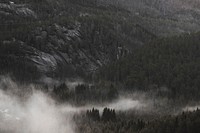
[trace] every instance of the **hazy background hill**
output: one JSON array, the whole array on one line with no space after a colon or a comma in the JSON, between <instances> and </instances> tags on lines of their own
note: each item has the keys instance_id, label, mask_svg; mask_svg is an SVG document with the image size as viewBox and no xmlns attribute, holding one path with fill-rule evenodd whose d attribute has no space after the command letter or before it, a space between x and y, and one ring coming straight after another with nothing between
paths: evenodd
<instances>
[{"instance_id":1,"label":"hazy background hill","mask_svg":"<svg viewBox=\"0 0 200 133\"><path fill-rule=\"evenodd\" d=\"M182 0L116 0L118 1L109 0L109 2L115 5L116 4L124 7L130 11L131 11L135 19L139 19L138 22L153 33L159 36L169 36L175 35L178 33L191 32L198 31L199 27L199 20L200 16L199 5L199 1Z\"/></svg>"},{"instance_id":2,"label":"hazy background hill","mask_svg":"<svg viewBox=\"0 0 200 133\"><path fill-rule=\"evenodd\" d=\"M91 133L156 133L199 133L200 113L198 107L200 107L200 90L200 22L199 0L98 0L0 0L0 119L0 131L6 133L19 133L28 131L34 133Z\"/></svg>"},{"instance_id":3,"label":"hazy background hill","mask_svg":"<svg viewBox=\"0 0 200 133\"><path fill-rule=\"evenodd\" d=\"M22 78L28 77L31 79L37 79L43 75L54 78L86 76L90 73L95 71L99 67L128 54L133 49L156 37L151 33L149 32L141 26L134 24L130 17L131 13L121 8L110 5L101 4L90 1L61 1L63 0L55 1L35 1L31 0L27 1L1 2L0 7L1 27L1 71L5 73L12 73L16 76L23 75ZM18 68L23 68L19 70Z\"/></svg>"},{"instance_id":4,"label":"hazy background hill","mask_svg":"<svg viewBox=\"0 0 200 133\"><path fill-rule=\"evenodd\" d=\"M1 67L2 74L8 73L19 76L23 79L37 79L43 76L56 78L75 77L86 77L97 70L100 67L124 57L138 48L155 38L178 35L184 33L196 32L200 28L199 21L200 17L198 7L198 2L183 1L133 0L120 0L116 1L108 0L109 1L101 0L59 0L55 1L51 0L28 0L24 1L15 0L11 1L1 1L0 6L0 16L1 20L0 27Z\"/></svg>"}]
</instances>

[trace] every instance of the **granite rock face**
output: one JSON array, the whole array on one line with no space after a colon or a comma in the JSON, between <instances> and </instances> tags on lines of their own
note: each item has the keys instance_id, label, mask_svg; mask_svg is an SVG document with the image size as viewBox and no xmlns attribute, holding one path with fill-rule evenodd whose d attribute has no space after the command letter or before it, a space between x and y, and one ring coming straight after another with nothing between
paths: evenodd
<instances>
[{"instance_id":1,"label":"granite rock face","mask_svg":"<svg viewBox=\"0 0 200 133\"><path fill-rule=\"evenodd\" d=\"M0 3L0 16L2 20L3 18L8 20L8 18L13 19L11 18L15 19L13 18L18 17L31 18L36 19L37 17L36 13L32 10L27 7L27 5L23 4L15 4L11 2L9 3Z\"/></svg>"},{"instance_id":2,"label":"granite rock face","mask_svg":"<svg viewBox=\"0 0 200 133\"><path fill-rule=\"evenodd\" d=\"M89 0L83 4L83 1L59 0L56 1L48 0L37 1L33 0L28 0L24 2L17 0L13 0L13 2L10 1L0 2L0 73L5 74L7 73L12 74L23 79L30 79L32 80L44 77L62 78L87 76L96 71L100 67L115 61L125 56L146 43L158 37L176 35L183 33L194 32L200 28L199 20L200 16L198 10L195 8L182 8L178 10L173 10L177 8L169 8L170 3L164 5L162 0L160 3L156 0L152 3L145 0L140 1L136 0L133 2L126 0L125 5L121 4L121 0L115 1L109 0L106 4L104 0L96 2ZM127 3L129 3L129 8L127 8ZM135 6L138 8L133 8Z\"/></svg>"},{"instance_id":3,"label":"granite rock face","mask_svg":"<svg viewBox=\"0 0 200 133\"><path fill-rule=\"evenodd\" d=\"M0 3L0 17L4 19L1 24L1 28L6 31L6 32L1 32L7 34L7 29L15 32L19 30L20 27L20 34L12 32L10 36L2 37L0 41L0 63L1 73L10 73L16 76L26 80L28 76L32 80L40 78L44 76L55 78L77 77L82 76L86 76L96 71L100 67L112 61L119 59L119 57L125 56L128 52L127 48L124 46L118 46L116 42L112 41L108 44L104 44L107 40L101 41L104 39L106 39L104 35L98 36L98 31L90 31L95 29L95 24L90 26L90 22L87 22L91 29L85 29L84 24L78 21L75 21L69 25L64 25L53 22L44 25L38 16L41 16L42 12L33 11L34 8L28 8L32 6L27 4L4 3ZM29 27L30 25L34 25L34 28L29 29L25 27ZM12 27L6 29L3 25L7 25ZM109 30L105 29L104 33L105 32L110 32ZM93 39L93 41L89 40L89 37ZM24 31L28 29L28 32ZM86 16L80 16L83 17L88 17Z\"/></svg>"}]
</instances>

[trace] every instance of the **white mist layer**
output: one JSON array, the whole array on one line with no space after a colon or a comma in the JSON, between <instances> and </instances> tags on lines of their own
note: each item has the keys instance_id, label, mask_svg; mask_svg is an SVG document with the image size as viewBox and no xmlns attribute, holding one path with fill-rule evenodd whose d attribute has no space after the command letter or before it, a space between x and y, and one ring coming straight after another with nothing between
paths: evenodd
<instances>
[{"instance_id":1,"label":"white mist layer","mask_svg":"<svg viewBox=\"0 0 200 133\"><path fill-rule=\"evenodd\" d=\"M65 104L61 105L56 103L53 99L48 96L48 94L45 94L39 91L34 91L35 89L34 85L26 86L20 86L8 78L4 77L0 77L0 133L76 133L76 126L73 120L73 115L89 109L91 110L92 108L99 109L101 115L105 107L117 110L115 112L135 111L141 113L152 112L159 113L159 108L161 108L165 105L167 105L165 99L157 99L153 100L146 98L145 94L135 93L126 96L122 96L118 99L112 102L101 105L92 105L90 104L80 107L73 106L69 104ZM186 106L182 111L191 111L196 110L198 106ZM28 90L28 92L24 90ZM156 103L156 107L154 106Z\"/></svg>"},{"instance_id":2,"label":"white mist layer","mask_svg":"<svg viewBox=\"0 0 200 133\"><path fill-rule=\"evenodd\" d=\"M105 104L101 105L88 105L80 107L73 107L73 108L71 107L70 111L73 112L79 113L80 112L85 111L89 109L89 110L93 108L98 109L102 115L102 113L104 108L106 107L111 109L115 109L115 111L120 112L118 111L122 112L121 111L123 112L131 110L141 110L149 108L149 106L148 105L141 102L141 101L130 99L132 98L121 98L117 100L110 103ZM65 112L67 112L66 110L65 108ZM68 108L69 110L69 107Z\"/></svg>"},{"instance_id":3,"label":"white mist layer","mask_svg":"<svg viewBox=\"0 0 200 133\"><path fill-rule=\"evenodd\" d=\"M115 109L117 111L124 111L132 109L141 109L145 105L140 103L140 101L129 99L131 98L121 98L111 103L103 105L89 105L81 107L75 107L69 104L59 105L51 98L48 95L38 91L34 91L35 87L31 85L27 87L18 85L9 78L7 77L0 77L0 132L9 133L75 133L75 129L76 125L73 121L73 115L82 111L86 111L88 109L92 109L93 107L100 110L101 114L106 106L107 107ZM23 91L28 90L28 94ZM21 96L19 99L19 95Z\"/></svg>"},{"instance_id":4,"label":"white mist layer","mask_svg":"<svg viewBox=\"0 0 200 133\"><path fill-rule=\"evenodd\" d=\"M26 102L22 103L14 97L8 95L1 91L0 92L0 131L4 132L13 133L74 133L74 127L71 114L70 112L66 113L61 111L63 111L61 106L57 106L52 99L48 98L47 96L42 93L38 92L35 92Z\"/></svg>"},{"instance_id":5,"label":"white mist layer","mask_svg":"<svg viewBox=\"0 0 200 133\"><path fill-rule=\"evenodd\" d=\"M0 131L12 133L68 133L75 133L75 127L74 123L72 119L73 115L82 111L86 111L88 109L95 108L99 109L102 114L102 112L104 107L114 108L117 111L124 111L133 109L136 110L141 109L146 106L137 101L129 99L121 99L109 104L104 105L100 106L91 105L80 107L74 107L70 105L56 105L54 101L42 92L35 91L26 102L22 102L15 97L8 94L6 94L2 91L0 91Z\"/></svg>"},{"instance_id":6,"label":"white mist layer","mask_svg":"<svg viewBox=\"0 0 200 133\"><path fill-rule=\"evenodd\" d=\"M194 111L196 111L194 110L200 109L200 105L196 105L194 106L187 106L182 109L184 111L191 111L189 112Z\"/></svg>"},{"instance_id":7,"label":"white mist layer","mask_svg":"<svg viewBox=\"0 0 200 133\"><path fill-rule=\"evenodd\" d=\"M143 100L133 100L132 98L122 97L115 101L102 105L88 105L81 107L76 107L69 104L58 105L55 101L46 94L39 91L35 91L35 87L32 85L28 86L19 86L9 78L5 77L0 77L0 132L7 133L75 133L76 124L73 120L73 115L89 109L95 108L100 110L100 113L102 113L104 108L106 107L114 109L117 111L140 110L144 110L149 108L149 104L141 101ZM24 92L28 89L28 93Z\"/></svg>"},{"instance_id":8,"label":"white mist layer","mask_svg":"<svg viewBox=\"0 0 200 133\"><path fill-rule=\"evenodd\" d=\"M34 91L35 89L34 85L26 86L20 86L8 78L4 77L0 78L0 133L76 133L76 126L73 120L74 115L92 108L99 109L101 115L105 107L117 110L115 112L135 111L140 113L150 112L155 111L153 112L159 113L153 105L165 105L166 103L165 99L159 100L161 99L153 100L149 99L145 99L146 96L142 94L136 93L130 94L132 95L123 96L116 100L112 102L101 105L92 105L90 104L80 107L73 106L69 104L64 104L62 105L58 104L51 98L46 94L39 91ZM179 110L183 111L191 111L196 110L199 106L187 106ZM28 90L29 93L24 92L24 90Z\"/></svg>"},{"instance_id":9,"label":"white mist layer","mask_svg":"<svg viewBox=\"0 0 200 133\"><path fill-rule=\"evenodd\" d=\"M138 100L134 100L126 98L122 98L124 99L120 99L113 103L107 105L107 107L112 108L118 111L122 111L133 110L140 110L146 107L147 107L147 105Z\"/></svg>"}]
</instances>

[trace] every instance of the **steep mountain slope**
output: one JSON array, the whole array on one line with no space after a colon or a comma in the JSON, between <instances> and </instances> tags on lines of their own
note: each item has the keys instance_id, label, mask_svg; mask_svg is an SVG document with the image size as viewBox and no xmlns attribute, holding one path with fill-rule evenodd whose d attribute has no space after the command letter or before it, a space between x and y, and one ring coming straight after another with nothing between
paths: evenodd
<instances>
[{"instance_id":1,"label":"steep mountain slope","mask_svg":"<svg viewBox=\"0 0 200 133\"><path fill-rule=\"evenodd\" d=\"M14 75L21 75L20 77L24 79L34 79L43 76L43 75L53 77L63 77L84 76L94 71L99 67L111 61L113 61L129 53L129 49L140 46L145 42L155 37L155 36L140 26L134 24L130 18L130 14L128 11L112 6L106 6L89 1L83 3L79 1L65 1L61 0L55 1L46 0L40 1L27 0L26 3L21 1L7 2L0 2L0 15L1 19L0 30L0 44L1 72L7 73L8 72L14 73Z\"/></svg>"},{"instance_id":2,"label":"steep mountain slope","mask_svg":"<svg viewBox=\"0 0 200 133\"><path fill-rule=\"evenodd\" d=\"M200 12L199 8L200 2L197 0L118 0L116 1L112 0L108 0L109 3L125 6L124 7L133 13L133 18L137 20L137 22L144 26L147 29L158 36L171 36L187 32L187 33L194 32L198 31L200 25L199 21L200 17Z\"/></svg>"},{"instance_id":3,"label":"steep mountain slope","mask_svg":"<svg viewBox=\"0 0 200 133\"><path fill-rule=\"evenodd\" d=\"M160 39L143 46L140 50L129 56L114 63L109 66L106 66L99 70L99 75L100 79L112 81L117 83L121 82L128 88L132 90L152 91L156 92L159 91L161 96L163 91L165 96L172 98L179 98L183 101L193 99L199 99L200 77L200 42L200 33L196 33L196 34L176 36L177 37L166 38Z\"/></svg>"},{"instance_id":4,"label":"steep mountain slope","mask_svg":"<svg viewBox=\"0 0 200 133\"><path fill-rule=\"evenodd\" d=\"M1 68L0 72L3 74L8 73L16 75L23 79L37 79L43 76L58 78L85 76L96 71L100 67L127 55L128 53L132 53L132 50L137 48L157 37L164 36L172 36L182 33L195 32L200 28L199 21L200 17L198 8L198 4L191 4L186 0L183 2L179 1L147 0L120 0L116 1L110 0L101 0L28 0L24 1L16 0L11 1L0 1L0 29L0 56Z\"/></svg>"}]
</instances>

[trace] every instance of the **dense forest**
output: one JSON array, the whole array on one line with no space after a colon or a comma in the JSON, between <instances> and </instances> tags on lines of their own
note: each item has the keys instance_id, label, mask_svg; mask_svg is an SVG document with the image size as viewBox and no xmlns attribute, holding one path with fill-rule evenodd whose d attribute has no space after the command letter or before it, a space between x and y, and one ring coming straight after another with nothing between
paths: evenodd
<instances>
[{"instance_id":1,"label":"dense forest","mask_svg":"<svg viewBox=\"0 0 200 133\"><path fill-rule=\"evenodd\" d=\"M94 0L0 0L0 36L0 132L5 133L22 133L26 132L35 133L200 133L200 112L199 108L200 92L200 14L199 10L200 4L198 0Z\"/></svg>"},{"instance_id":2,"label":"dense forest","mask_svg":"<svg viewBox=\"0 0 200 133\"><path fill-rule=\"evenodd\" d=\"M119 94L117 87L110 83L104 84L97 84L93 85L83 84L79 84L76 86L75 86L74 90L70 90L68 86L64 83L57 86L54 86L52 94L52 96L58 100L60 102L70 102L73 104L79 105L84 105L88 103L94 103L92 104L99 103L110 102L118 98ZM43 88L42 90L44 91ZM48 88L47 89L48 91Z\"/></svg>"},{"instance_id":3,"label":"dense forest","mask_svg":"<svg viewBox=\"0 0 200 133\"><path fill-rule=\"evenodd\" d=\"M13 1L17 4L6 5L8 4L2 4L1 11L10 15L2 14L0 17L3 20L0 25L1 69L0 73L9 73L18 79L22 80L26 80L28 79L32 81L44 76L55 78L68 78L80 76L85 78L91 73L97 70L101 66L126 55L133 49L150 40L156 36L134 21L130 16L131 16L130 12L122 8L111 5L107 7L100 4L92 4L91 1L64 1L60 0L55 2L46 0L38 2L30 0L25 2L28 4L21 4L21 1ZM23 71L19 71L15 65L23 68ZM47 58L51 60L44 60Z\"/></svg>"},{"instance_id":4,"label":"dense forest","mask_svg":"<svg viewBox=\"0 0 200 133\"><path fill-rule=\"evenodd\" d=\"M200 122L199 117L200 113L199 109L196 110L192 112L183 112L182 114L175 116L172 115L159 118L155 118L152 120L144 120L131 117L127 120L126 117L121 116L119 115L115 115L115 111L107 108L104 108L102 116L100 118L99 111L95 109L89 110L88 110L86 114L81 117L83 118L80 118L84 121L78 121L79 132L84 133L94 133L92 132L101 133L199 133L200 129L199 126ZM106 117L106 114L110 115L108 116L110 117Z\"/></svg>"},{"instance_id":5,"label":"dense forest","mask_svg":"<svg viewBox=\"0 0 200 133\"><path fill-rule=\"evenodd\" d=\"M199 99L200 75L200 56L199 52L200 48L199 39L199 32L194 34L187 34L168 38L164 38L153 41L147 44L143 47L127 57L115 62L110 65L102 67L97 74L97 78L104 80L108 80L117 83L119 82L123 84L128 88L132 90L138 90L147 91L152 89L156 90L165 91L167 96L173 98L179 98L183 97L190 100L195 99ZM163 90L164 87L168 90Z\"/></svg>"}]
</instances>

